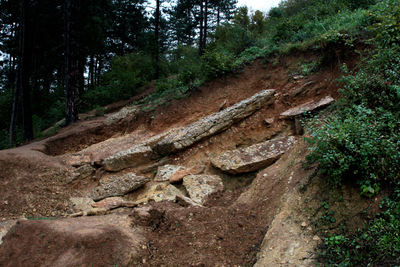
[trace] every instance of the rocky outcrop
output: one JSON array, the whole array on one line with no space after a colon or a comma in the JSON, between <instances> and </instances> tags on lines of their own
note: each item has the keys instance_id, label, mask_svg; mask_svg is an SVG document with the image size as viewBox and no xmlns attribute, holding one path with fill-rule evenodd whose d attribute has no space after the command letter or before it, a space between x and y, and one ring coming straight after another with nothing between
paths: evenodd
<instances>
[{"instance_id":1,"label":"rocky outcrop","mask_svg":"<svg viewBox=\"0 0 400 267\"><path fill-rule=\"evenodd\" d=\"M304 112L313 111L327 106L334 102L334 99L330 96L326 96L326 97L317 102L311 101L309 102L296 107L294 107L280 114L281 119L291 119L304 113Z\"/></svg>"},{"instance_id":2,"label":"rocky outcrop","mask_svg":"<svg viewBox=\"0 0 400 267\"><path fill-rule=\"evenodd\" d=\"M149 163L153 160L160 158L149 146L140 145L132 148L115 154L107 158L103 162L103 167L108 171L112 171L116 172L130 167L134 167L145 164Z\"/></svg>"},{"instance_id":3,"label":"rocky outcrop","mask_svg":"<svg viewBox=\"0 0 400 267\"><path fill-rule=\"evenodd\" d=\"M150 181L150 179L146 177L138 176L132 173L129 173L114 181L107 184L102 185L98 187L94 188L90 196L94 201L98 201L108 197L122 196L142 186L146 183Z\"/></svg>"},{"instance_id":4,"label":"rocky outcrop","mask_svg":"<svg viewBox=\"0 0 400 267\"><path fill-rule=\"evenodd\" d=\"M213 166L220 169L224 172L231 174L235 174L254 171L258 169L267 167L272 164L277 160L297 142L297 138L293 136L271 140L245 148L231 151L221 155L219 157L212 159Z\"/></svg>"},{"instance_id":5,"label":"rocky outcrop","mask_svg":"<svg viewBox=\"0 0 400 267\"><path fill-rule=\"evenodd\" d=\"M157 143L152 147L156 152L162 155L167 155L184 149L190 146L204 138L211 136L228 128L235 123L242 120L253 113L264 105L273 103L274 99L275 90L264 90L251 97L236 104L222 111L209 116L198 121L182 129L176 133L168 135L164 139Z\"/></svg>"},{"instance_id":6,"label":"rocky outcrop","mask_svg":"<svg viewBox=\"0 0 400 267\"><path fill-rule=\"evenodd\" d=\"M202 204L207 196L213 193L218 191L222 191L223 189L222 179L218 176L214 175L191 175L184 177L183 183L192 201L198 204Z\"/></svg>"},{"instance_id":7,"label":"rocky outcrop","mask_svg":"<svg viewBox=\"0 0 400 267\"><path fill-rule=\"evenodd\" d=\"M130 107L125 107L123 108L118 112L112 115L108 116L106 120L103 122L107 125L110 125L119 121L125 118L130 115L135 114L136 114L141 110L136 106L132 106Z\"/></svg>"}]
</instances>

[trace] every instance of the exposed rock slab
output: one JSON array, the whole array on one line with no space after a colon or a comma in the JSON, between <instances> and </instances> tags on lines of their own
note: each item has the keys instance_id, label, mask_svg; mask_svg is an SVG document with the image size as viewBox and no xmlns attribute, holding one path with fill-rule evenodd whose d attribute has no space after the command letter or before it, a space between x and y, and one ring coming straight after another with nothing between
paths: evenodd
<instances>
[{"instance_id":1,"label":"exposed rock slab","mask_svg":"<svg viewBox=\"0 0 400 267\"><path fill-rule=\"evenodd\" d=\"M330 96L326 96L326 97L317 102L312 101L290 109L280 114L280 117L284 119L291 119L308 111L313 111L327 106L331 104L335 100Z\"/></svg>"},{"instance_id":2,"label":"exposed rock slab","mask_svg":"<svg viewBox=\"0 0 400 267\"><path fill-rule=\"evenodd\" d=\"M122 196L142 186L146 183L150 181L150 179L146 177L141 176L137 176L132 173L128 173L115 181L98 187L94 188L90 196L94 201L98 201L108 197Z\"/></svg>"},{"instance_id":3,"label":"exposed rock slab","mask_svg":"<svg viewBox=\"0 0 400 267\"><path fill-rule=\"evenodd\" d=\"M215 167L220 169L224 172L231 174L235 174L254 171L258 169L267 167L272 164L277 160L297 142L297 138L293 136L271 140L245 148L231 151L229 151L212 160L212 163Z\"/></svg>"},{"instance_id":4,"label":"exposed rock slab","mask_svg":"<svg viewBox=\"0 0 400 267\"><path fill-rule=\"evenodd\" d=\"M211 194L218 191L222 191L223 189L222 179L218 176L214 175L190 175L183 178L183 185L185 186L188 193L190 197L194 202L198 204L202 204L206 197Z\"/></svg>"},{"instance_id":5,"label":"exposed rock slab","mask_svg":"<svg viewBox=\"0 0 400 267\"><path fill-rule=\"evenodd\" d=\"M130 115L135 114L136 114L139 112L139 108L136 106L133 106L129 107L125 107L123 108L118 112L112 115L108 116L106 120L103 122L107 125L110 125L119 121L125 118Z\"/></svg>"},{"instance_id":6,"label":"exposed rock slab","mask_svg":"<svg viewBox=\"0 0 400 267\"><path fill-rule=\"evenodd\" d=\"M103 162L103 167L108 171L119 171L130 167L134 167L151 162L153 160L159 158L153 151L149 146L141 145L132 148L115 154L107 158Z\"/></svg>"},{"instance_id":7,"label":"exposed rock slab","mask_svg":"<svg viewBox=\"0 0 400 267\"><path fill-rule=\"evenodd\" d=\"M162 155L167 155L182 150L203 139L204 138L211 136L228 128L233 124L245 118L253 113L264 105L273 103L275 91L271 89L262 91L249 98L238 103L224 110L209 116L198 121L182 129L176 133L168 135L164 139L157 143L152 147L156 152Z\"/></svg>"}]
</instances>

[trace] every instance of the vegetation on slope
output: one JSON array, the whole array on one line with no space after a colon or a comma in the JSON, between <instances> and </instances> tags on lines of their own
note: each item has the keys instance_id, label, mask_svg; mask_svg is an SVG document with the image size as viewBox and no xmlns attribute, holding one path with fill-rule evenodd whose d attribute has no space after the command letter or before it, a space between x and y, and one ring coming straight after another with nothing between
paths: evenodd
<instances>
[{"instance_id":1,"label":"vegetation on slope","mask_svg":"<svg viewBox=\"0 0 400 267\"><path fill-rule=\"evenodd\" d=\"M331 182L333 186L339 186L343 181L354 180L360 187L360 193L366 197L372 197L380 192L383 187L390 185L393 194L382 203L382 212L355 232L336 232L326 240L324 249L320 254L321 266L390 266L399 265L400 249L400 239L397 230L400 225L400 189L399 184L400 148L400 8L396 0L336 0L285 0L266 14L258 11L251 12L245 7L237 8L232 21L221 22L209 36L209 41L202 57L192 44L185 45L179 44L166 48L158 66L151 63L154 58L152 54L143 50L114 57L109 71L102 76L99 85L93 85L83 92L80 99L82 107L90 109L140 93L140 88L152 81L158 68L160 78L156 80L156 92L145 100L182 98L187 92L207 81L240 70L246 63L256 59L272 62L281 55L299 51L311 50L322 54L320 62L304 64L302 72L306 74L317 71L331 62L335 57L338 48L354 49L353 42L361 38L370 44L370 49L360 52L363 58L356 71L350 71L343 65L343 76L340 80L342 97L332 109L332 113L328 119L318 120L310 129L311 136L306 139L313 145L308 158L309 163L319 163L319 169ZM62 118L62 102L54 101L52 107L34 118L36 126L47 125L48 118ZM9 108L12 94L9 90L0 100L1 112ZM8 131L2 130L1 135L5 136Z\"/></svg>"}]
</instances>

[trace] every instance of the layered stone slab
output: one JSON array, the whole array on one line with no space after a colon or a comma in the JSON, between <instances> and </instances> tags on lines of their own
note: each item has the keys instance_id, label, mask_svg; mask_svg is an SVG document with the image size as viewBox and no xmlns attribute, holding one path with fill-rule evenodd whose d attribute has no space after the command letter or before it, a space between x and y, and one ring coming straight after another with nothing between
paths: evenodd
<instances>
[{"instance_id":1,"label":"layered stone slab","mask_svg":"<svg viewBox=\"0 0 400 267\"><path fill-rule=\"evenodd\" d=\"M108 171L112 171L116 172L127 168L134 167L148 163L160 157L148 146L144 145L140 145L132 148L115 154L105 159L102 164L104 168Z\"/></svg>"},{"instance_id":2,"label":"layered stone slab","mask_svg":"<svg viewBox=\"0 0 400 267\"><path fill-rule=\"evenodd\" d=\"M189 175L183 178L183 183L189 195L191 200L198 204L202 204L207 196L215 192L223 190L223 185L222 180L219 176L213 175L206 175Z\"/></svg>"},{"instance_id":3,"label":"layered stone slab","mask_svg":"<svg viewBox=\"0 0 400 267\"><path fill-rule=\"evenodd\" d=\"M291 119L304 113L304 112L313 111L327 106L334 102L334 99L330 96L326 96L326 97L317 102L312 101L292 108L280 114L280 117L284 119Z\"/></svg>"},{"instance_id":4,"label":"layered stone slab","mask_svg":"<svg viewBox=\"0 0 400 267\"><path fill-rule=\"evenodd\" d=\"M168 135L162 140L151 147L158 153L162 155L167 155L184 149L205 138L227 129L233 124L242 120L253 113L264 105L273 104L275 91L271 89L262 91L247 99L219 112L202 119L184 128L175 133Z\"/></svg>"},{"instance_id":5,"label":"layered stone slab","mask_svg":"<svg viewBox=\"0 0 400 267\"><path fill-rule=\"evenodd\" d=\"M216 168L220 169L224 172L235 175L236 174L254 171L272 165L277 160L298 141L298 137L290 136L272 140L253 145L249 147L236 150L229 151L213 159L212 158L212 163Z\"/></svg>"},{"instance_id":6,"label":"layered stone slab","mask_svg":"<svg viewBox=\"0 0 400 267\"><path fill-rule=\"evenodd\" d=\"M90 196L94 201L98 201L108 197L122 196L142 186L146 183L150 181L150 179L146 177L141 176L137 176L133 173L129 173L112 182L102 185L98 187L94 188Z\"/></svg>"}]
</instances>

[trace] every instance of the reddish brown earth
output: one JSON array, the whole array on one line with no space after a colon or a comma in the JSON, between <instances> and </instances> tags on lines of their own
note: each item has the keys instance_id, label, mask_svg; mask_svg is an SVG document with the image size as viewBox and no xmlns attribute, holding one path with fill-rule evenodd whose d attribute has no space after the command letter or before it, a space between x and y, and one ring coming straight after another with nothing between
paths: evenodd
<instances>
[{"instance_id":1,"label":"reddish brown earth","mask_svg":"<svg viewBox=\"0 0 400 267\"><path fill-rule=\"evenodd\" d=\"M339 75L337 60L316 73L296 80L294 76L301 68L300 62L319 59L314 54L299 54L278 59L280 64L257 62L246 66L242 74L232 74L202 86L186 97L127 118L109 126L103 124L105 117L91 118L63 128L54 136L13 149L0 151L0 227L10 229L0 245L0 266L253 266L257 260L257 253L266 254L265 246L277 240L266 236L271 226L275 228L278 223L274 218L285 212L296 218L293 223L299 225L305 220L310 225L313 220L308 209L315 208L313 215L320 216L319 205L329 194L318 189L321 182L314 183L313 174L316 168L302 169L307 147L303 142L271 167L254 173L231 176L222 173L211 166L209 159L230 149L247 146L279 136L294 133L294 122L280 120L279 114L292 107L330 95L335 99L340 98L334 81ZM263 107L252 115L225 131L202 141L168 159L171 163L185 166L206 165L206 173L219 175L223 179L225 191L212 194L203 207L183 206L179 203L167 202L151 203L150 217L140 217L129 208L122 208L102 216L74 218L63 218L76 211L68 198L83 196L90 192L107 173L101 168L88 180L69 183L65 181L75 169L65 162L75 153L86 153L93 158L94 166L106 157L174 127L187 125L216 112L225 100L228 107L265 89L276 89L276 100L273 105ZM303 265L286 262L282 253L271 254L270 265L260 260L257 266L311 266L303 260ZM340 60L354 68L357 55L344 55ZM299 227L299 236L310 237L323 234L314 229L306 233ZM358 213L371 205L367 202L359 205L354 211L347 207L347 212ZM311 81L304 92L292 98L290 94ZM124 196L128 200L134 200L142 189ZM110 106L109 110L115 110L129 103L124 102ZM143 95L130 101L134 102L155 89L150 87ZM351 189L344 189L349 194L348 201L354 201ZM282 237L287 229L283 228L274 233L278 238L281 230ZM275 121L270 126L265 124L265 120L271 118ZM155 176L152 170L142 173L150 177Z\"/></svg>"}]
</instances>

